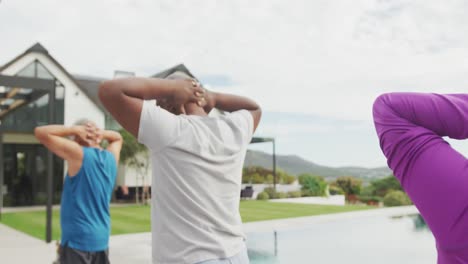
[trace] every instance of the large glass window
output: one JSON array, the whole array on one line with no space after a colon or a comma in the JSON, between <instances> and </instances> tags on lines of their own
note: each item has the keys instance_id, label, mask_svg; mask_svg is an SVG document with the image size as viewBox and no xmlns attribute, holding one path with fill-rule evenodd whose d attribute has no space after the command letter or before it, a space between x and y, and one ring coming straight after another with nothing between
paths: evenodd
<instances>
[{"instance_id":1,"label":"large glass window","mask_svg":"<svg viewBox=\"0 0 468 264\"><path fill-rule=\"evenodd\" d=\"M32 132L35 127L38 126L48 124L48 95L44 95L44 96L35 101L28 104L28 105L17 110L2 120L2 126L5 132ZM57 80L54 77L40 62L36 60L17 73L17 76L41 78L42 79L56 80L56 86L55 107L54 111L55 117L54 123L63 124L64 120L64 93L65 93L63 85Z\"/></svg>"},{"instance_id":2,"label":"large glass window","mask_svg":"<svg viewBox=\"0 0 468 264\"><path fill-rule=\"evenodd\" d=\"M45 205L47 197L46 193L47 175L47 150L42 145L28 144L4 144L4 166L5 184L7 187L7 194L4 198L4 206L10 206L33 205ZM43 97L20 108L9 115L1 123L4 132L23 133L32 133L35 127L49 123L48 114L49 95L44 95ZM64 87L47 69L43 64L36 60L28 65L16 74L19 76L55 80L56 87L55 106L55 123L63 124L64 120L64 95L65 91ZM62 160L54 155L54 170L53 174L54 180L54 195L53 199L54 203L59 203L62 189L64 165ZM19 94L28 94L32 91L30 88L24 87L19 90Z\"/></svg>"},{"instance_id":3,"label":"large glass window","mask_svg":"<svg viewBox=\"0 0 468 264\"><path fill-rule=\"evenodd\" d=\"M4 198L4 206L45 205L47 197L47 150L42 145L20 144L5 144L4 147L5 154L4 165L5 184L7 188L7 193ZM54 155L53 191L54 193L53 202L57 204L60 200L63 182L63 160Z\"/></svg>"}]
</instances>

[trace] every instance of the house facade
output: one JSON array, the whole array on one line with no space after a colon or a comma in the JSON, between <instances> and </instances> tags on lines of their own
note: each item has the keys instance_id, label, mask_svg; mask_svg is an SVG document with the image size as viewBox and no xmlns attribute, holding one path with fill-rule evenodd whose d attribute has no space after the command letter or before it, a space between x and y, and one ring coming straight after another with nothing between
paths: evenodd
<instances>
[{"instance_id":1,"label":"house facade","mask_svg":"<svg viewBox=\"0 0 468 264\"><path fill-rule=\"evenodd\" d=\"M49 124L48 115L48 94L16 110L1 121L0 128L3 132L4 168L4 206L20 206L45 204L46 198L46 156L47 151L35 138L33 132L36 126ZM4 75L41 78L55 81L56 87L54 124L72 125L78 120L86 118L94 122L101 128L117 130L120 128L114 119L109 115L100 102L97 95L99 83L106 79L79 75L72 75L53 57L49 53L41 44L37 43L10 61L0 67L0 73ZM146 168L145 175L141 175L141 170L121 166L116 184L130 186L151 185L151 168ZM59 203L61 194L63 179L66 173L66 164L59 158L54 156L54 184L53 188L54 194L54 203ZM0 104L8 104L5 100L0 100Z\"/></svg>"}]
</instances>

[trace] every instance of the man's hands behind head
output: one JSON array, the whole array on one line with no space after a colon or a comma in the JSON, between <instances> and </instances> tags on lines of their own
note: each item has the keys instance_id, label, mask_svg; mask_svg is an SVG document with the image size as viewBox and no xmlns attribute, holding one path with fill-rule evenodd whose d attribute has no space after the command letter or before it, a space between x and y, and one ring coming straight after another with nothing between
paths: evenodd
<instances>
[{"instance_id":1,"label":"man's hands behind head","mask_svg":"<svg viewBox=\"0 0 468 264\"><path fill-rule=\"evenodd\" d=\"M91 146L99 145L101 143L102 139L102 130L98 128L95 124L91 123L87 123L86 125L80 125L74 126L74 134L77 139L78 139L79 143L83 145L88 147Z\"/></svg>"},{"instance_id":2,"label":"man's hands behind head","mask_svg":"<svg viewBox=\"0 0 468 264\"><path fill-rule=\"evenodd\" d=\"M177 80L177 84L172 94L164 98L157 100L157 104L164 109L172 113L177 115L182 114L186 114L185 110L184 105L188 103L196 103L198 106L203 107L206 105L205 94L205 90L201 87L200 83L193 79L186 79L182 80Z\"/></svg>"}]
</instances>

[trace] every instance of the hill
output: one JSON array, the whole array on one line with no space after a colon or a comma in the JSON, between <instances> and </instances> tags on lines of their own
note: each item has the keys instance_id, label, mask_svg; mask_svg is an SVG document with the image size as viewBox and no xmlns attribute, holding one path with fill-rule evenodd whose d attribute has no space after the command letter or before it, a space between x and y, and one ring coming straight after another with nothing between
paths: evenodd
<instances>
[{"instance_id":1,"label":"hill","mask_svg":"<svg viewBox=\"0 0 468 264\"><path fill-rule=\"evenodd\" d=\"M319 165L295 155L276 155L277 159L277 167L280 168L290 174L296 175L296 176L302 173L307 173L322 176L328 179L333 179L342 176L351 176L361 178L366 181L367 180L382 178L391 174L392 174L391 170L387 167L368 168L360 167L331 167ZM255 166L259 166L267 168L272 168L272 155L260 151L248 150L245 161L244 167Z\"/></svg>"}]
</instances>

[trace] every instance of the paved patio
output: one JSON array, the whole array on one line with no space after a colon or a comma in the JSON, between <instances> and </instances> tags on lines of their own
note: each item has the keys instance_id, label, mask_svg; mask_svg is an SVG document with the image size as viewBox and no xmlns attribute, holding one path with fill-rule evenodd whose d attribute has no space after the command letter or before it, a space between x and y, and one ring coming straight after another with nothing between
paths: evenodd
<instances>
[{"instance_id":1,"label":"paved patio","mask_svg":"<svg viewBox=\"0 0 468 264\"><path fill-rule=\"evenodd\" d=\"M52 263L55 257L55 243L49 244L0 224L0 255L3 263ZM269 232L275 230L277 231L298 228L302 228L319 223L364 217L381 216L393 216L419 213L414 206L401 207L385 208L366 211L360 211L334 214L306 217L254 222L244 224L244 229L246 233L255 232ZM110 241L110 259L112 264L123 264L134 263L151 264L151 233L141 233L136 234L111 236Z\"/></svg>"}]
</instances>

